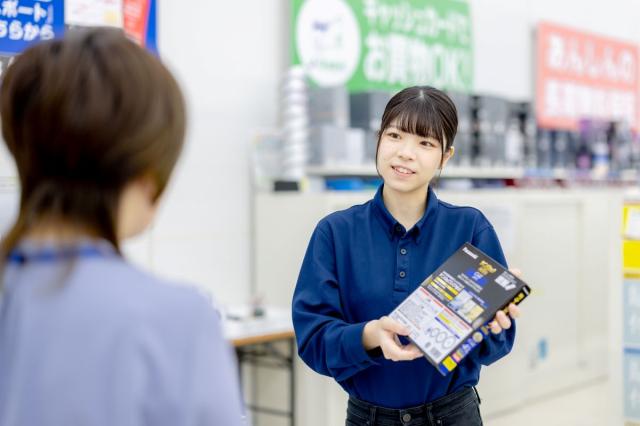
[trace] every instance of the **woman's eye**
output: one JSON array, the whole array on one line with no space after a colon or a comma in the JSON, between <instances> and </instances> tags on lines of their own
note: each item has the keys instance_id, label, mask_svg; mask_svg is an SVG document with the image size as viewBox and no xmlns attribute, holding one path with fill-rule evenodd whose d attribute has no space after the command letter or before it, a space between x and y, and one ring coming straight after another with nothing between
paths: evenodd
<instances>
[{"instance_id":1,"label":"woman's eye","mask_svg":"<svg viewBox=\"0 0 640 426\"><path fill-rule=\"evenodd\" d=\"M388 136L393 139L399 139L400 137L401 136L397 133L395 132L388 132Z\"/></svg>"},{"instance_id":2,"label":"woman's eye","mask_svg":"<svg viewBox=\"0 0 640 426\"><path fill-rule=\"evenodd\" d=\"M428 141L423 141L422 140L421 145L428 147L433 147L436 145L432 142Z\"/></svg>"}]
</instances>

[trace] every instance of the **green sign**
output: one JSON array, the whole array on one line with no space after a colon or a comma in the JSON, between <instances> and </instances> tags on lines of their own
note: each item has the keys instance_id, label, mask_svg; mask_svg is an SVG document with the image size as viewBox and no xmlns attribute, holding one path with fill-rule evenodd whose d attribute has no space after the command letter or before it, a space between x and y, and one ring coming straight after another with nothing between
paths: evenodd
<instances>
[{"instance_id":1,"label":"green sign","mask_svg":"<svg viewBox=\"0 0 640 426\"><path fill-rule=\"evenodd\" d=\"M412 85L430 85L443 89L465 92L470 92L473 87L473 56L470 8L466 0L292 0L293 23L292 34L292 64L303 66L313 83L322 86L346 85L350 91L383 90L393 91Z\"/></svg>"}]
</instances>

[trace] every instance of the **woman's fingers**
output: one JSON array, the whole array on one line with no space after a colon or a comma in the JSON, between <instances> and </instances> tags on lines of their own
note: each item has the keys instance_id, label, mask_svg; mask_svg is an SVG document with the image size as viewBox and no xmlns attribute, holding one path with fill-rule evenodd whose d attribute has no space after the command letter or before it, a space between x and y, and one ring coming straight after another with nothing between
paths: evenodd
<instances>
[{"instance_id":1,"label":"woman's fingers","mask_svg":"<svg viewBox=\"0 0 640 426\"><path fill-rule=\"evenodd\" d=\"M403 348L409 353L414 357L411 359L415 359L424 356L423 352L413 343L410 343Z\"/></svg>"},{"instance_id":2,"label":"woman's fingers","mask_svg":"<svg viewBox=\"0 0 640 426\"><path fill-rule=\"evenodd\" d=\"M387 331L400 335L405 336L409 334L409 332L405 326L399 322L387 316L382 316L384 317L380 318L382 328Z\"/></svg>"},{"instance_id":3,"label":"woman's fingers","mask_svg":"<svg viewBox=\"0 0 640 426\"><path fill-rule=\"evenodd\" d=\"M395 333L384 333L384 335L381 339L381 347L384 357L387 359L395 361L407 361L415 359L423 355L421 351L412 343L403 346Z\"/></svg>"},{"instance_id":4,"label":"woman's fingers","mask_svg":"<svg viewBox=\"0 0 640 426\"><path fill-rule=\"evenodd\" d=\"M513 303L512 302L509 306L509 313L510 317L515 319L520 317L521 316L521 312L519 307Z\"/></svg>"},{"instance_id":5,"label":"woman's fingers","mask_svg":"<svg viewBox=\"0 0 640 426\"><path fill-rule=\"evenodd\" d=\"M503 311L499 311L496 315L490 326L492 333L498 334L504 330L510 328L512 324L511 319Z\"/></svg>"}]
</instances>

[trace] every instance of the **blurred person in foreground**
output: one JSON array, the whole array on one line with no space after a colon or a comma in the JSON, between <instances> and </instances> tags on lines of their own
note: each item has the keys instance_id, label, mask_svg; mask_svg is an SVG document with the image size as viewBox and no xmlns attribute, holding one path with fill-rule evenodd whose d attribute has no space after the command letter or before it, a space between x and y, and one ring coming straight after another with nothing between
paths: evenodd
<instances>
[{"instance_id":1,"label":"blurred person in foreground","mask_svg":"<svg viewBox=\"0 0 640 426\"><path fill-rule=\"evenodd\" d=\"M43 42L23 52L5 74L0 88L0 108L3 138L16 162L21 192L17 219L0 244L0 426L80 425L242 425L242 408L235 364L230 347L222 336L219 318L210 303L194 289L161 280L134 267L122 255L120 242L143 231L149 225L183 146L186 119L184 101L176 81L158 59L129 40L117 29L95 29L76 32L63 39Z\"/></svg>"}]
</instances>

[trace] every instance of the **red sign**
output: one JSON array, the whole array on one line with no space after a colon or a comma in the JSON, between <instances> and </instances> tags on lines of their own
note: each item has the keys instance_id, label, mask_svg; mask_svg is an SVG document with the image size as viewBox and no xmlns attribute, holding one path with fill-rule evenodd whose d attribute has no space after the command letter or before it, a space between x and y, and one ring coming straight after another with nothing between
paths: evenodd
<instances>
[{"instance_id":1,"label":"red sign","mask_svg":"<svg viewBox=\"0 0 640 426\"><path fill-rule=\"evenodd\" d=\"M580 119L587 118L621 121L627 122L637 130L640 126L638 119L638 108L640 84L638 45L631 43L579 31L550 23L540 23L537 32L536 73L536 114L539 126L546 128L576 130Z\"/></svg>"},{"instance_id":2,"label":"red sign","mask_svg":"<svg viewBox=\"0 0 640 426\"><path fill-rule=\"evenodd\" d=\"M126 34L141 46L145 46L148 18L149 14L150 0L123 0L123 10L124 30Z\"/></svg>"}]
</instances>

